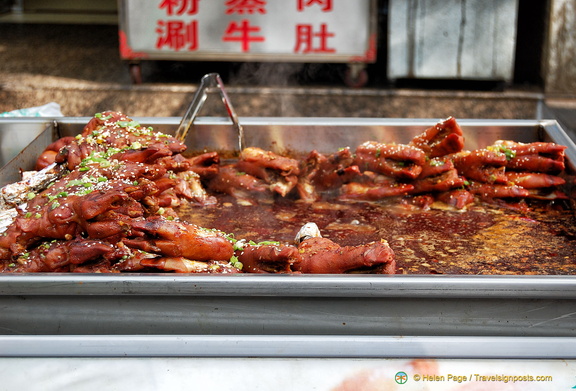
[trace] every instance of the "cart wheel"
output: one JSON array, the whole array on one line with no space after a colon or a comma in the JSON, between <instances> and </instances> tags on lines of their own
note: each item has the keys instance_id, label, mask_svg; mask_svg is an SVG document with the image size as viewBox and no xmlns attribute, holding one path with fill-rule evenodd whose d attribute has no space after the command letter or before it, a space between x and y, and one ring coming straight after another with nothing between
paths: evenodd
<instances>
[{"instance_id":1,"label":"cart wheel","mask_svg":"<svg viewBox=\"0 0 576 391\"><path fill-rule=\"evenodd\" d=\"M141 65L138 63L133 63L129 64L129 71L131 80L133 84L141 84L142 82L142 76Z\"/></svg>"},{"instance_id":2,"label":"cart wheel","mask_svg":"<svg viewBox=\"0 0 576 391\"><path fill-rule=\"evenodd\" d=\"M367 84L368 80L368 74L367 70L363 67L359 69L357 67L350 65L347 69L344 77L344 81L347 86L353 88L359 88L363 87Z\"/></svg>"}]
</instances>

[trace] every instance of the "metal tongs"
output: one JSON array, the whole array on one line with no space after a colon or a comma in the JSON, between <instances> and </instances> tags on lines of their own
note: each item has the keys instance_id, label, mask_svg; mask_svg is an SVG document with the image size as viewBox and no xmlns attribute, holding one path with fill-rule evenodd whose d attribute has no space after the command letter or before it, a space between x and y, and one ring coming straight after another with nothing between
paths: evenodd
<instances>
[{"instance_id":1,"label":"metal tongs","mask_svg":"<svg viewBox=\"0 0 576 391\"><path fill-rule=\"evenodd\" d=\"M176 133L176 138L181 141L184 142L190 128L193 124L199 112L207 98L210 89L217 88L223 103L232 122L238 133L238 142L239 150L242 151L244 147L244 136L243 129L239 122L235 111L226 92L221 78L218 73L211 73L204 75L191 103L181 121Z\"/></svg>"}]
</instances>

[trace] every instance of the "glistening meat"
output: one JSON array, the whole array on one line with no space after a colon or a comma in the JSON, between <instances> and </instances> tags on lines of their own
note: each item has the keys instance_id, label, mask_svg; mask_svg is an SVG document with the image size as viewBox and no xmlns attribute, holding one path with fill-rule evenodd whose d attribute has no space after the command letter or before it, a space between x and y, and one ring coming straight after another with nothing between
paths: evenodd
<instances>
[{"instance_id":1,"label":"glistening meat","mask_svg":"<svg viewBox=\"0 0 576 391\"><path fill-rule=\"evenodd\" d=\"M316 235L293 242L275 237L275 233L246 229L241 239L235 238L216 217L207 225L204 217L224 211L233 204L244 205L245 216L236 219L237 226L249 220L256 205L311 205L317 210L326 207L345 208L347 203L391 201L425 211L435 203L443 203L462 210L482 202L510 206L529 199L552 201L567 198L562 191L565 147L550 143L522 144L503 140L481 150L465 151L463 134L455 119L450 118L429 128L406 145L381 141L366 141L354 149L346 147L327 155L312 150L307 156L285 155L255 147L244 148L236 159L224 159L214 150L185 158L186 146L173 137L142 126L119 112L104 112L96 115L78 136L63 138L50 145L38 160L36 176L49 169L56 173L48 182L22 193L23 183L3 190L9 224L0 238L0 269L4 272L135 272L232 273L395 273L397 261L385 235L351 245L340 243L336 237ZM324 228L368 229L355 220L350 223L332 222ZM187 208L197 211L198 218L191 218L182 212ZM289 221L289 216L280 214L278 219ZM299 228L287 225L286 231ZM267 223L260 219L263 230Z\"/></svg>"}]
</instances>

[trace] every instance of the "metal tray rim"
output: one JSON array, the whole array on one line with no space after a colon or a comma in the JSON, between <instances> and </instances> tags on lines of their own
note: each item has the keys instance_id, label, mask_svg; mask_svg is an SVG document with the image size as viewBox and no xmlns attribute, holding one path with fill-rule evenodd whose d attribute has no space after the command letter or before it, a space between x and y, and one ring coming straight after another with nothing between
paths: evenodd
<instances>
[{"instance_id":1,"label":"metal tray rim","mask_svg":"<svg viewBox=\"0 0 576 391\"><path fill-rule=\"evenodd\" d=\"M527 299L576 299L576 276L566 276L484 275L480 276L462 275L260 275L245 274L227 275L163 274L70 274L39 273L6 275L0 276L0 296L12 295L117 296L142 296L146 295L165 296L301 297L381 297L424 298L484 298L493 299L504 298Z\"/></svg>"},{"instance_id":2,"label":"metal tray rim","mask_svg":"<svg viewBox=\"0 0 576 391\"><path fill-rule=\"evenodd\" d=\"M277 335L267 336L231 335L50 335L48 336L0 336L0 357L221 357L256 357L349 358L399 358L432 357L438 358L527 359L576 359L576 338L564 337L435 336L335 336Z\"/></svg>"}]
</instances>

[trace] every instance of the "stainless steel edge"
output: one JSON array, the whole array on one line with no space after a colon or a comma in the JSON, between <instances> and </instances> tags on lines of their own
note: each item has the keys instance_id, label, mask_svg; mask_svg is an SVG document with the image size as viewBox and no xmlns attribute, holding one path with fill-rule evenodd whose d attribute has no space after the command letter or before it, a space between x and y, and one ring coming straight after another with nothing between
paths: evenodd
<instances>
[{"instance_id":1,"label":"stainless steel edge","mask_svg":"<svg viewBox=\"0 0 576 391\"><path fill-rule=\"evenodd\" d=\"M2 172L1 185L20 180L19 173L19 169L22 161L27 159L28 155L33 153L40 154L45 147L45 142L51 142L54 138L53 132L56 121L45 118L0 118L0 166L3 166ZM35 144L40 145L39 149L34 149ZM24 149L31 152L23 153ZM42 138L40 142L37 141Z\"/></svg>"},{"instance_id":2,"label":"stainless steel edge","mask_svg":"<svg viewBox=\"0 0 576 391\"><path fill-rule=\"evenodd\" d=\"M246 117L242 116L238 118L242 124L253 125L332 125L360 126L373 125L408 126L414 125L419 126L431 126L443 119L439 118L412 118L344 117ZM555 120L517 119L473 119L465 118L456 120L462 126L470 126L474 127L487 126L542 126L550 124L558 124ZM182 117L131 117L136 121L144 125L158 125L165 124L178 126ZM206 124L215 124L232 123L228 117L207 117L199 116L196 121ZM92 117L64 117L56 120L56 122L86 125ZM21 121L26 123L26 119L12 119Z\"/></svg>"},{"instance_id":3,"label":"stainless steel edge","mask_svg":"<svg viewBox=\"0 0 576 391\"><path fill-rule=\"evenodd\" d=\"M430 298L509 299L557 299L576 300L576 276L498 276L414 275L255 275L248 274L228 275L120 274L37 274L0 275L0 296L15 296L20 295L35 296L151 296L230 297L289 297L368 298Z\"/></svg>"},{"instance_id":4,"label":"stainless steel edge","mask_svg":"<svg viewBox=\"0 0 576 391\"><path fill-rule=\"evenodd\" d=\"M276 335L272 336L216 335L98 335L67 335L51 336L0 336L0 357L263 357L288 358L292 357L309 358L417 358L421 357L434 358L527 359L576 359L576 339L560 337L512 337L436 336L310 336Z\"/></svg>"},{"instance_id":5,"label":"stainless steel edge","mask_svg":"<svg viewBox=\"0 0 576 391\"><path fill-rule=\"evenodd\" d=\"M433 125L442 119L440 118L401 118L361 117L258 117L242 116L239 118L243 123L266 124L300 124L309 125L322 124L326 125L339 124L361 125L366 124L407 125ZM8 117L0 118L0 125L4 126L12 124L44 124L53 122L78 124L85 125L92 117L78 116L80 117L58 117L54 118L40 117ZM531 119L483 119L463 118L457 120L459 124L473 126L500 125L542 125L556 123L554 119L545 119L541 120ZM158 117L136 116L132 119L144 124L171 124L178 125L182 118L177 116L171 117ZM209 117L201 116L196 120L206 123L215 123L230 122L229 117Z\"/></svg>"},{"instance_id":6,"label":"stainless steel edge","mask_svg":"<svg viewBox=\"0 0 576 391\"><path fill-rule=\"evenodd\" d=\"M546 120L542 121L542 125L546 132L546 134L551 140L551 141L556 143L567 147L565 154L567 160L571 165L574 168L576 164L576 145L574 142L562 128L558 122L554 120Z\"/></svg>"}]
</instances>

